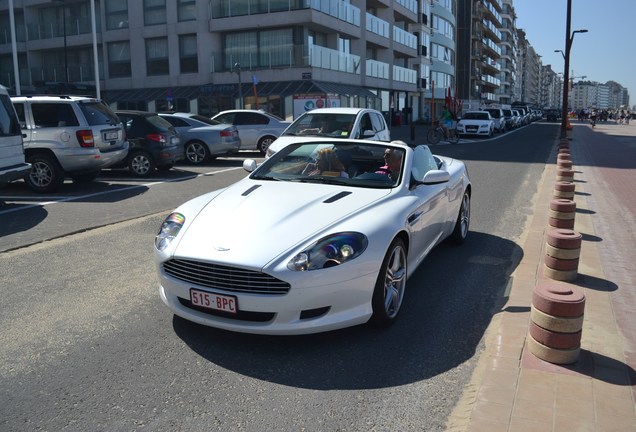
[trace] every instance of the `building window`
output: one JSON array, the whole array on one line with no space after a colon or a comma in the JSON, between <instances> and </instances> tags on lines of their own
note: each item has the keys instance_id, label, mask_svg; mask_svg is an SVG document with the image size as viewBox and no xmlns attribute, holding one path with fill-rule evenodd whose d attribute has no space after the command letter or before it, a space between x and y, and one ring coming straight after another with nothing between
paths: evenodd
<instances>
[{"instance_id":1,"label":"building window","mask_svg":"<svg viewBox=\"0 0 636 432\"><path fill-rule=\"evenodd\" d=\"M145 43L146 47L146 58L147 74L148 76L155 75L169 75L168 39L166 38L154 38L152 39L147 39Z\"/></svg>"},{"instance_id":2,"label":"building window","mask_svg":"<svg viewBox=\"0 0 636 432\"><path fill-rule=\"evenodd\" d=\"M109 76L110 78L129 77L131 76L130 48L129 41L123 41L121 42L116 42L108 43L107 47L108 53L108 60Z\"/></svg>"},{"instance_id":3,"label":"building window","mask_svg":"<svg viewBox=\"0 0 636 432\"><path fill-rule=\"evenodd\" d=\"M234 33L225 35L225 49L224 64L226 68L232 68L235 63L240 63L243 68L248 65L262 67L287 66L291 64L293 60L293 29L277 29L257 32Z\"/></svg>"},{"instance_id":4,"label":"building window","mask_svg":"<svg viewBox=\"0 0 636 432\"><path fill-rule=\"evenodd\" d=\"M144 0L144 21L145 25L166 24L166 0Z\"/></svg>"},{"instance_id":5,"label":"building window","mask_svg":"<svg viewBox=\"0 0 636 432\"><path fill-rule=\"evenodd\" d=\"M455 65L455 55L454 51L447 47L435 43L431 43L431 58L450 65Z\"/></svg>"},{"instance_id":6,"label":"building window","mask_svg":"<svg viewBox=\"0 0 636 432\"><path fill-rule=\"evenodd\" d=\"M108 30L111 30L129 27L128 16L127 0L110 0L105 2L106 24Z\"/></svg>"},{"instance_id":7,"label":"building window","mask_svg":"<svg viewBox=\"0 0 636 432\"><path fill-rule=\"evenodd\" d=\"M455 40L455 28L453 24L446 20L436 15L432 15L432 20L433 28L436 32L441 34L452 40Z\"/></svg>"},{"instance_id":8,"label":"building window","mask_svg":"<svg viewBox=\"0 0 636 432\"><path fill-rule=\"evenodd\" d=\"M178 0L177 8L178 22L196 20L196 0Z\"/></svg>"},{"instance_id":9,"label":"building window","mask_svg":"<svg viewBox=\"0 0 636 432\"><path fill-rule=\"evenodd\" d=\"M197 73L198 71L197 37L195 33L191 35L179 35L180 71L182 73Z\"/></svg>"},{"instance_id":10,"label":"building window","mask_svg":"<svg viewBox=\"0 0 636 432\"><path fill-rule=\"evenodd\" d=\"M433 71L431 73L431 84L434 84L434 88L445 88L454 87L454 83L453 76L445 73Z\"/></svg>"}]
</instances>

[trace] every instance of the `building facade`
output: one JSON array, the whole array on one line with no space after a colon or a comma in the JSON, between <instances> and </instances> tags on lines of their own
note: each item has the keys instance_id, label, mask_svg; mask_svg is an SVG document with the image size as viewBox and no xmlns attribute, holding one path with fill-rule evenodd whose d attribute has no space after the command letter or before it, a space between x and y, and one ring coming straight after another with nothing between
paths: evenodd
<instances>
[{"instance_id":1,"label":"building facade","mask_svg":"<svg viewBox=\"0 0 636 432\"><path fill-rule=\"evenodd\" d=\"M387 112L411 112L414 118L419 118L432 79L447 74L444 85L454 80L454 18L455 0L361 0L357 1L329 0L140 0L41 0L14 0L15 43L10 28L11 15L6 2L0 3L0 22L4 31L0 35L0 84L14 86L13 57L17 56L21 89L25 92L46 88L86 87L88 92L96 77L92 36L91 5L94 1L99 84L102 98L119 108L132 108L156 111L172 109L210 115L222 110L239 107L264 109L288 119L299 116L299 100L312 99L317 105L354 106L372 107ZM435 58L443 60L430 65L433 48L431 40L435 41Z\"/></svg>"}]
</instances>

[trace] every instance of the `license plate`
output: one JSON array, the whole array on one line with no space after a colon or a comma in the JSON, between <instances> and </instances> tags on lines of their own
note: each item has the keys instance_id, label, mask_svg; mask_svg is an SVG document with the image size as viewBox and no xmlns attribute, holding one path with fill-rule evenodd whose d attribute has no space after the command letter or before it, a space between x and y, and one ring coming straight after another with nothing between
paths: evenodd
<instances>
[{"instance_id":1,"label":"license plate","mask_svg":"<svg viewBox=\"0 0 636 432\"><path fill-rule=\"evenodd\" d=\"M104 134L104 138L106 141L115 140L118 138L118 132L116 131L111 131L109 132L105 132Z\"/></svg>"},{"instance_id":2,"label":"license plate","mask_svg":"<svg viewBox=\"0 0 636 432\"><path fill-rule=\"evenodd\" d=\"M212 309L235 314L237 311L237 301L235 297L222 295L194 289L190 289L190 298L192 305L208 309Z\"/></svg>"}]
</instances>

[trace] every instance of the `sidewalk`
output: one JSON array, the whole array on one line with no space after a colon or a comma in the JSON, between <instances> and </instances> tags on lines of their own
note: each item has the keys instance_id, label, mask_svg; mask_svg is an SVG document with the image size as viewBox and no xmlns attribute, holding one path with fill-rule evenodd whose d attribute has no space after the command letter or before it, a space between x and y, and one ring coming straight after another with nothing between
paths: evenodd
<instances>
[{"instance_id":1,"label":"sidewalk","mask_svg":"<svg viewBox=\"0 0 636 432\"><path fill-rule=\"evenodd\" d=\"M520 242L525 255L512 275L511 284L501 311L496 313L484 337L485 345L472 379L447 424L447 430L477 432L572 431L636 431L636 228L636 125L598 124L594 130L588 124L573 122L570 144L576 187L576 213L574 230L583 235L577 280L568 283L582 288L586 300L581 342L581 351L576 364L560 366L542 361L529 352L526 339L529 329L533 289L540 281L550 281L543 274L544 243L548 225L548 212L556 176L557 140L540 182L538 193L533 199L535 211Z\"/></svg>"}]
</instances>

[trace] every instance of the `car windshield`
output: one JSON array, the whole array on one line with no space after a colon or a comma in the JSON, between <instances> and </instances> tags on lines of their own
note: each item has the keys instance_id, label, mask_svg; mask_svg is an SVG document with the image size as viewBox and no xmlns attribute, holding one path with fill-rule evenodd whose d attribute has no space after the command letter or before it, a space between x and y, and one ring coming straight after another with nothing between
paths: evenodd
<instances>
[{"instance_id":1,"label":"car windshield","mask_svg":"<svg viewBox=\"0 0 636 432\"><path fill-rule=\"evenodd\" d=\"M467 112L463 117L463 119L472 120L487 120L490 118L489 117L488 113L471 112Z\"/></svg>"},{"instance_id":2,"label":"car windshield","mask_svg":"<svg viewBox=\"0 0 636 432\"><path fill-rule=\"evenodd\" d=\"M307 112L302 116L295 120L283 135L288 136L322 136L329 137L348 138L350 134L356 118L355 114L335 113L317 113Z\"/></svg>"},{"instance_id":3,"label":"car windshield","mask_svg":"<svg viewBox=\"0 0 636 432\"><path fill-rule=\"evenodd\" d=\"M485 110L488 111L490 113L493 118L499 118L501 115L501 111L497 110Z\"/></svg>"},{"instance_id":4,"label":"car windshield","mask_svg":"<svg viewBox=\"0 0 636 432\"><path fill-rule=\"evenodd\" d=\"M384 144L371 144L354 142L338 142L323 141L307 143L297 143L286 146L265 162L249 177L255 180L285 181L330 184L369 188L391 188L396 186L400 181L404 167L404 149Z\"/></svg>"}]
</instances>

